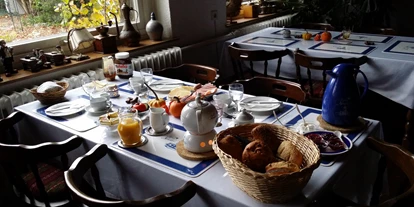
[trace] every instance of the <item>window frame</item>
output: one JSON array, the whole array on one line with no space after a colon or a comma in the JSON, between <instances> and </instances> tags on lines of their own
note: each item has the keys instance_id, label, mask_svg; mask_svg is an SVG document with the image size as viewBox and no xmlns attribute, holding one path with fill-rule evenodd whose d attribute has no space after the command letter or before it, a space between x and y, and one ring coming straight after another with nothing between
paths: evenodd
<instances>
[{"instance_id":1,"label":"window frame","mask_svg":"<svg viewBox=\"0 0 414 207\"><path fill-rule=\"evenodd\" d=\"M46 51L52 50L62 41L67 39L67 33L59 33L61 34L56 34L29 40L25 40L14 42L7 43L8 47L13 47L14 51L14 56L15 62L21 62L17 60L32 52L32 49L39 48ZM150 14L148 14L148 11L151 11L153 4L148 2L152 2L153 1L137 0L126 0L127 4L138 11L139 17L138 16L139 21L135 22L136 12L131 12L133 19L131 22L135 29L139 28L138 29L141 35L141 39L146 39L147 35L145 32L145 27L150 18ZM89 28L88 31L93 35L98 35L98 32L93 28ZM116 34L116 28L115 24L110 28L109 33ZM119 31L122 31L123 23L119 23ZM118 19L118 23L123 17L120 13L120 19Z\"/></svg>"}]
</instances>

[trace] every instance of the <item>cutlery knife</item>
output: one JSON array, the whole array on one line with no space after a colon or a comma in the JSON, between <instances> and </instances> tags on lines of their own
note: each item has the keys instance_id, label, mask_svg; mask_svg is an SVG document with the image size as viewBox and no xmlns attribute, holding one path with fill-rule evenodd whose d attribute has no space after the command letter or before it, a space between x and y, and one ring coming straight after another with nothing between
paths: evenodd
<instances>
[{"instance_id":1,"label":"cutlery knife","mask_svg":"<svg viewBox=\"0 0 414 207\"><path fill-rule=\"evenodd\" d=\"M151 84L151 86L157 86L162 85L160 86L165 85L184 85L184 83L177 82L179 83L165 83Z\"/></svg>"},{"instance_id":2,"label":"cutlery knife","mask_svg":"<svg viewBox=\"0 0 414 207\"><path fill-rule=\"evenodd\" d=\"M250 102L242 102L242 104L253 105L258 105L263 104L267 105L272 104L282 104L282 102L278 101L252 101Z\"/></svg>"}]
</instances>

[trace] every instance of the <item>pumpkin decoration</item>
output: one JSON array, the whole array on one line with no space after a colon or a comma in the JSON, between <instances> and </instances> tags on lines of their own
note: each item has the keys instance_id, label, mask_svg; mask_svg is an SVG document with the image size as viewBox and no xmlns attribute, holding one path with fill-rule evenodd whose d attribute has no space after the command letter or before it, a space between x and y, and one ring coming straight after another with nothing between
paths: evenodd
<instances>
[{"instance_id":1,"label":"pumpkin decoration","mask_svg":"<svg viewBox=\"0 0 414 207\"><path fill-rule=\"evenodd\" d=\"M302 38L305 40L310 40L312 38L312 34L307 32L306 30L306 32L302 34Z\"/></svg>"},{"instance_id":2,"label":"pumpkin decoration","mask_svg":"<svg viewBox=\"0 0 414 207\"><path fill-rule=\"evenodd\" d=\"M332 37L331 33L327 31L327 29L325 29L325 30L321 35L321 40L325 42L329 42L330 41Z\"/></svg>"},{"instance_id":3,"label":"pumpkin decoration","mask_svg":"<svg viewBox=\"0 0 414 207\"><path fill-rule=\"evenodd\" d=\"M321 39L321 35L319 34L317 34L314 38L315 41L320 41Z\"/></svg>"},{"instance_id":4,"label":"pumpkin decoration","mask_svg":"<svg viewBox=\"0 0 414 207\"><path fill-rule=\"evenodd\" d=\"M170 101L169 108L170 114L174 116L176 118L180 118L181 112L184 107L186 104L185 102L181 102L179 98L175 96L171 102Z\"/></svg>"},{"instance_id":5,"label":"pumpkin decoration","mask_svg":"<svg viewBox=\"0 0 414 207\"><path fill-rule=\"evenodd\" d=\"M150 87L149 87L147 83L144 82L145 85L154 93L155 97L155 99L152 99L148 101L148 105L153 108L160 108L167 104L166 103L164 99L163 98L159 98L155 91Z\"/></svg>"}]
</instances>

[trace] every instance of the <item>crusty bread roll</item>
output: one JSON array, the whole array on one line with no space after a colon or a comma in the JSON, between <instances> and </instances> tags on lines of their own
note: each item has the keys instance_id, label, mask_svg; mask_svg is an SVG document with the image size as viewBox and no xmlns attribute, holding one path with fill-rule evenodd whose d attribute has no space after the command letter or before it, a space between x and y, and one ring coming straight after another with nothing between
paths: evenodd
<instances>
[{"instance_id":1,"label":"crusty bread roll","mask_svg":"<svg viewBox=\"0 0 414 207\"><path fill-rule=\"evenodd\" d=\"M270 174L272 176L277 176L290 173L297 172L300 170L298 166L294 163L290 162L281 161L279 162L275 162L271 163L266 166L266 173Z\"/></svg>"},{"instance_id":2,"label":"crusty bread roll","mask_svg":"<svg viewBox=\"0 0 414 207\"><path fill-rule=\"evenodd\" d=\"M260 125L254 128L251 133L255 140L261 140L269 146L273 152L276 152L281 142L276 135L277 133L274 128L271 125L267 124L263 124L265 125Z\"/></svg>"},{"instance_id":3,"label":"crusty bread roll","mask_svg":"<svg viewBox=\"0 0 414 207\"><path fill-rule=\"evenodd\" d=\"M303 156L299 150L292 144L292 142L286 140L281 143L277 151L277 156L286 161L289 161L296 164L296 165L300 167L302 163L303 157Z\"/></svg>"},{"instance_id":4,"label":"crusty bread roll","mask_svg":"<svg viewBox=\"0 0 414 207\"><path fill-rule=\"evenodd\" d=\"M263 142L263 141L259 140L255 140L247 145L244 150L242 156L242 160L244 164L245 164L251 169L258 172L265 172L265 167L270 163L276 161L276 158L274 157L272 152L268 145Z\"/></svg>"},{"instance_id":5,"label":"crusty bread roll","mask_svg":"<svg viewBox=\"0 0 414 207\"><path fill-rule=\"evenodd\" d=\"M227 136L221 139L218 143L218 145L220 148L222 150L233 157L234 158L239 160L242 161L243 146L242 145L235 137L231 135L227 135Z\"/></svg>"}]
</instances>

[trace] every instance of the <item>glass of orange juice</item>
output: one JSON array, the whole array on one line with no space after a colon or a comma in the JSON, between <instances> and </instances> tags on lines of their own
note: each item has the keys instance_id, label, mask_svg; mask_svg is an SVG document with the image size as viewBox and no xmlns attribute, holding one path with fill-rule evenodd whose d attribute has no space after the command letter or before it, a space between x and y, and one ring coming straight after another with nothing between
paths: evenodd
<instances>
[{"instance_id":1,"label":"glass of orange juice","mask_svg":"<svg viewBox=\"0 0 414 207\"><path fill-rule=\"evenodd\" d=\"M139 119L137 111L130 108L120 108L118 112L119 120L118 128L117 129L122 141L124 145L128 146L137 145L141 143L142 129L142 121Z\"/></svg>"}]
</instances>

